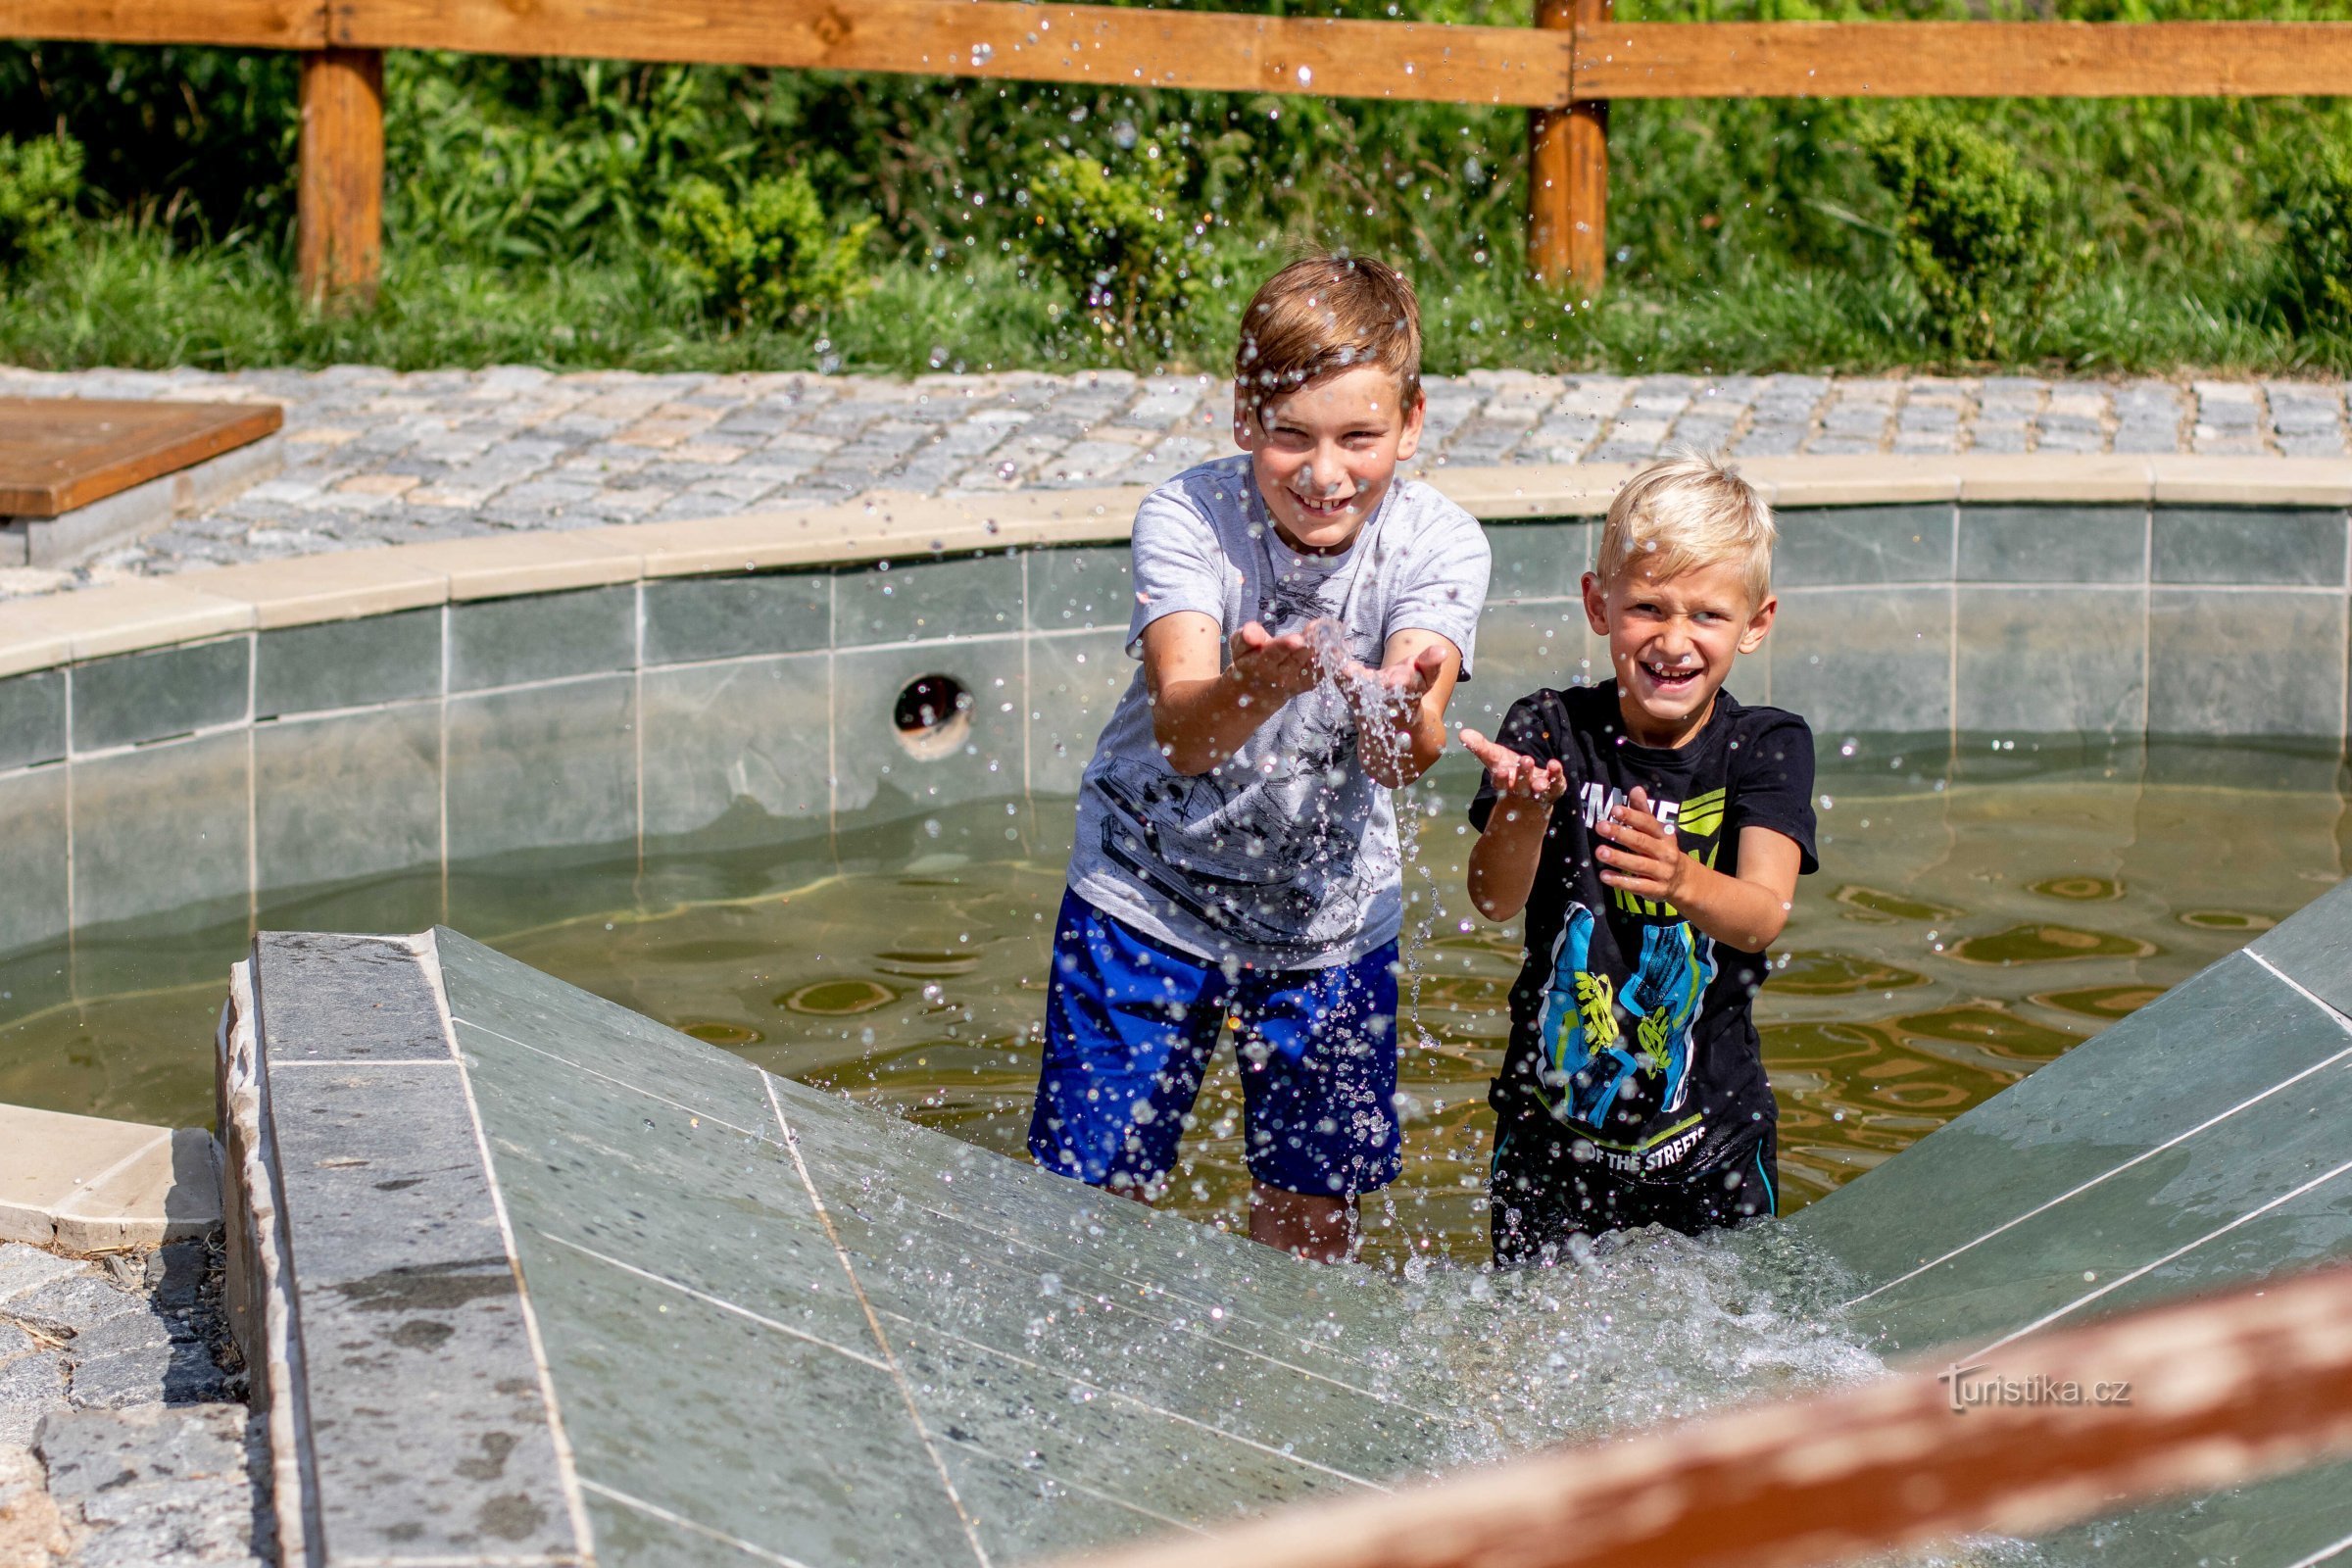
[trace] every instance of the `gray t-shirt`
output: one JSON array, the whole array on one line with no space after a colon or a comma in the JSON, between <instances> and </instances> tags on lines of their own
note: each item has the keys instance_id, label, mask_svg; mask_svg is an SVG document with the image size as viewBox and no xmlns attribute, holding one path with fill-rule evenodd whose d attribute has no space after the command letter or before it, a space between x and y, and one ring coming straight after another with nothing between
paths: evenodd
<instances>
[{"instance_id":1,"label":"gray t-shirt","mask_svg":"<svg viewBox=\"0 0 2352 1568\"><path fill-rule=\"evenodd\" d=\"M1352 713L1331 682L1290 701L1221 765L1201 775L1180 775L1160 753L1140 668L1103 730L1081 786L1069 887L1103 913L1200 957L1279 969L1316 968L1354 960L1397 937L1402 922L1399 858L1392 794L1363 771ZM1317 558L1290 550L1270 523L1246 454L1188 469L1144 500L1132 533L1136 597L1127 651L1140 660L1144 628L1165 614L1191 611L1216 618L1227 639L1252 619L1279 635L1325 616L1344 626L1353 658L1375 667L1391 635L1413 628L1442 634L1461 653L1466 677L1489 576L1490 550L1477 520L1427 485L1399 477L1347 553Z\"/></svg>"}]
</instances>

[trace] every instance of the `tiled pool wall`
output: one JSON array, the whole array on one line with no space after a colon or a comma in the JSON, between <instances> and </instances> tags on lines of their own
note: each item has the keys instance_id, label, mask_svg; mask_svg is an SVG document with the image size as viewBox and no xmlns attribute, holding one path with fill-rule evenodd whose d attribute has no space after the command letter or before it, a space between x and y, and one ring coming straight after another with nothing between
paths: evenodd
<instances>
[{"instance_id":1,"label":"tiled pool wall","mask_svg":"<svg viewBox=\"0 0 2352 1568\"><path fill-rule=\"evenodd\" d=\"M1121 649L1132 594L1123 543L912 560L839 569L662 579L235 635L0 679L0 955L163 910L238 921L266 895L468 862L526 864L532 851L727 852L826 836L838 823L907 818L974 800L1069 793L1133 665ZM1733 682L1739 696L1803 711L1832 746L1842 733L2121 738L2153 734L2342 741L2346 715L2347 525L2342 510L1950 505L1784 511L1779 626ZM1604 672L1575 597L1596 522L1490 523L1496 566L1473 681L1455 702L1457 717L1491 716L1527 688ZM900 691L928 674L951 675L973 697L967 743L932 760L909 755L892 720Z\"/></svg>"}]
</instances>

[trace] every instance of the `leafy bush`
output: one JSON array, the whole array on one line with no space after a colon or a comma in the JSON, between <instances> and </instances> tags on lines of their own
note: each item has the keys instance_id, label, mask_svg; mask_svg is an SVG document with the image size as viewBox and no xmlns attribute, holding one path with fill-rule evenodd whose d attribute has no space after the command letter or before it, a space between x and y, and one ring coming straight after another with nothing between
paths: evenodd
<instances>
[{"instance_id":1,"label":"leafy bush","mask_svg":"<svg viewBox=\"0 0 2352 1568\"><path fill-rule=\"evenodd\" d=\"M1041 269L1060 278L1074 294L1078 307L1117 349L1171 351L1186 321L1207 289L1195 264L1205 226L1189 223L1179 204L1183 175L1180 162L1155 143L1137 149L1134 173L1115 173L1093 158L1064 153L1051 156L1025 188L1033 222L1025 247Z\"/></svg>"},{"instance_id":2,"label":"leafy bush","mask_svg":"<svg viewBox=\"0 0 2352 1568\"><path fill-rule=\"evenodd\" d=\"M1993 359L2018 327L2035 324L2062 270L2059 251L2050 234L2053 199L2048 181L2021 165L2013 148L1955 119L1937 105L1907 103L1887 115L1867 132L1864 146L1880 183L1893 198L1896 254L1927 303L1931 330L1946 351L1971 359Z\"/></svg>"},{"instance_id":3,"label":"leafy bush","mask_svg":"<svg viewBox=\"0 0 2352 1568\"><path fill-rule=\"evenodd\" d=\"M694 175L680 183L659 220L665 254L711 313L737 325L769 325L841 305L866 286L865 248L877 220L865 218L835 234L807 173L797 171L780 177L761 178L735 196L709 179Z\"/></svg>"},{"instance_id":4,"label":"leafy bush","mask_svg":"<svg viewBox=\"0 0 2352 1568\"><path fill-rule=\"evenodd\" d=\"M72 240L72 209L81 190L82 149L69 137L44 138L20 142L0 135L0 276L12 273L60 252Z\"/></svg>"},{"instance_id":5,"label":"leafy bush","mask_svg":"<svg viewBox=\"0 0 2352 1568\"><path fill-rule=\"evenodd\" d=\"M2340 143L2298 148L2296 158L2272 179L2267 206L2281 227L2278 297L2290 322L2300 331L2314 327L2352 328L2352 149Z\"/></svg>"}]
</instances>

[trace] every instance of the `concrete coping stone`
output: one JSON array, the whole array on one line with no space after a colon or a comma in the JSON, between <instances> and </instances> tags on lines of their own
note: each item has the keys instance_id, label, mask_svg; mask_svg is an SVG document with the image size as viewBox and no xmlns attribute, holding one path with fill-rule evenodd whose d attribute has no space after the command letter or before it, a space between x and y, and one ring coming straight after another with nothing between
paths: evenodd
<instances>
[{"instance_id":1,"label":"concrete coping stone","mask_svg":"<svg viewBox=\"0 0 2352 1568\"><path fill-rule=\"evenodd\" d=\"M218 1150L210 1134L202 1128L171 1129L0 1103L0 1242L22 1242L79 1254L153 1246L208 1233L221 1222Z\"/></svg>"},{"instance_id":2,"label":"concrete coping stone","mask_svg":"<svg viewBox=\"0 0 2352 1568\"><path fill-rule=\"evenodd\" d=\"M0 676L229 633L320 623L440 604L613 585L675 576L858 564L898 557L1124 540L1148 485L940 497L879 489L849 501L695 520L651 522L375 548L210 568L0 603ZM1933 503L2224 505L2253 507L2352 507L2352 459L2162 455L1869 455L1746 458L1740 466L1780 508ZM1420 476L1485 521L1600 515L1637 464L1438 467Z\"/></svg>"}]
</instances>

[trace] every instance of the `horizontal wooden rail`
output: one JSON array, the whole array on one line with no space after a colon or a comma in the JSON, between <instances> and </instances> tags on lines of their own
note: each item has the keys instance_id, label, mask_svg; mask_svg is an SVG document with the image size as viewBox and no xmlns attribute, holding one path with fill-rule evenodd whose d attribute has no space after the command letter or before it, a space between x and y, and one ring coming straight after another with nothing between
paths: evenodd
<instances>
[{"instance_id":1,"label":"horizontal wooden rail","mask_svg":"<svg viewBox=\"0 0 2352 1568\"><path fill-rule=\"evenodd\" d=\"M1573 70L1573 96L1580 99L1763 97L1989 97L2261 96L2352 94L2352 23L2149 23L2137 24L1923 22L1793 23L1615 24L1580 34Z\"/></svg>"},{"instance_id":2,"label":"horizontal wooden rail","mask_svg":"<svg viewBox=\"0 0 2352 1568\"><path fill-rule=\"evenodd\" d=\"M1612 1443L1544 1454L1397 1494L1304 1505L1212 1535L1104 1556L1097 1568L1786 1568L1986 1530L2031 1537L2150 1495L2226 1487L2352 1447L2352 1268L2338 1267L1978 1353L1964 1368L1925 1369L1811 1398L1748 1408Z\"/></svg>"},{"instance_id":3,"label":"horizontal wooden rail","mask_svg":"<svg viewBox=\"0 0 2352 1568\"><path fill-rule=\"evenodd\" d=\"M329 25L335 45L370 48L443 48L506 55L568 54L610 58L968 76L1126 86L1442 101L1527 107L1562 102L1569 74L1571 39L1514 27L1285 18L982 0L534 0L528 6L421 0L331 0Z\"/></svg>"},{"instance_id":4,"label":"horizontal wooden rail","mask_svg":"<svg viewBox=\"0 0 2352 1568\"><path fill-rule=\"evenodd\" d=\"M151 44L182 43L283 50L316 50L326 46L326 11L320 0L0 0L0 37Z\"/></svg>"}]
</instances>

